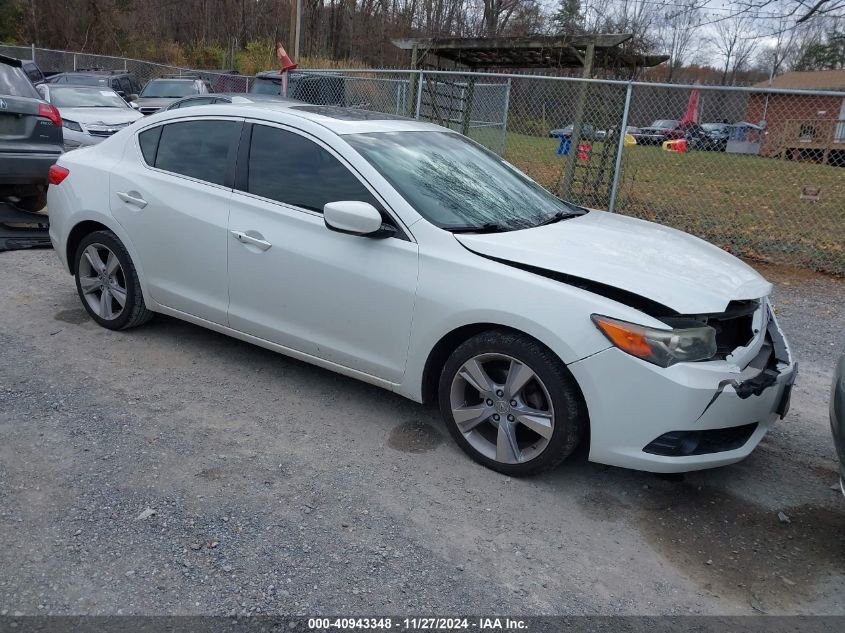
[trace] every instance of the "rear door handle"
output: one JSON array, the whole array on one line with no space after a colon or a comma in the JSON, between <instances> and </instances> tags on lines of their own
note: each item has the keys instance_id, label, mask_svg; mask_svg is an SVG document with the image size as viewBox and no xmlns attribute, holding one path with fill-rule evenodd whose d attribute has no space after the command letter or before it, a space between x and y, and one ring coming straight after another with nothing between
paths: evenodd
<instances>
[{"instance_id":1,"label":"rear door handle","mask_svg":"<svg viewBox=\"0 0 845 633\"><path fill-rule=\"evenodd\" d=\"M149 203L138 195L132 195L126 192L117 192L116 196L117 195L120 199L128 204L134 205L142 209Z\"/></svg>"},{"instance_id":2,"label":"rear door handle","mask_svg":"<svg viewBox=\"0 0 845 633\"><path fill-rule=\"evenodd\" d=\"M243 231L235 230L231 230L231 234L241 243L255 246L261 250L265 251L272 247L271 243L262 239L258 233L259 237L255 237Z\"/></svg>"}]
</instances>

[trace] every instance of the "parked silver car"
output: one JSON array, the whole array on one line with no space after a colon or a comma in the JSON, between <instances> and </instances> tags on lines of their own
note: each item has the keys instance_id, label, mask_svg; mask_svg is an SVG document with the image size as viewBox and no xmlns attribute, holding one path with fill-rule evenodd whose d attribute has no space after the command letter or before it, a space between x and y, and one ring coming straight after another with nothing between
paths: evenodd
<instances>
[{"instance_id":1,"label":"parked silver car","mask_svg":"<svg viewBox=\"0 0 845 633\"><path fill-rule=\"evenodd\" d=\"M162 78L154 79L147 83L141 92L138 99L132 103L132 107L137 109L142 115L148 115L165 108L174 101L186 96L207 94L211 92L208 83L198 78Z\"/></svg>"},{"instance_id":2,"label":"parked silver car","mask_svg":"<svg viewBox=\"0 0 845 633\"><path fill-rule=\"evenodd\" d=\"M135 121L144 117L113 90L101 87L76 86L44 83L37 86L38 91L45 100L59 109L62 119L64 146L65 151L85 146L94 145Z\"/></svg>"}]
</instances>

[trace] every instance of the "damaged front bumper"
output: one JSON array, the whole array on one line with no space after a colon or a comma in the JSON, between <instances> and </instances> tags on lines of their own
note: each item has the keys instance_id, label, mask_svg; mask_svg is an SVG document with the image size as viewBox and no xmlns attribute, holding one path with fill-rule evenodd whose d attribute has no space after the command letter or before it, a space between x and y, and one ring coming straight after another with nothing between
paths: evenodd
<instances>
[{"instance_id":1,"label":"damaged front bumper","mask_svg":"<svg viewBox=\"0 0 845 633\"><path fill-rule=\"evenodd\" d=\"M657 367L612 347L568 366L583 390L590 416L591 461L655 472L684 472L735 463L750 454L774 422L786 415L797 370L787 343L769 305L765 304L761 311L761 331L752 343L725 360L678 364L668 368Z\"/></svg>"}]
</instances>

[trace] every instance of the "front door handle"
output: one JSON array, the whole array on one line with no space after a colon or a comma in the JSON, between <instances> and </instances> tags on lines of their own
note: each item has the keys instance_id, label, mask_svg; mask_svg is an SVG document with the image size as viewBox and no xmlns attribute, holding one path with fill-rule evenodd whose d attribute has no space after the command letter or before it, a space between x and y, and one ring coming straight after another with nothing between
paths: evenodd
<instances>
[{"instance_id":1,"label":"front door handle","mask_svg":"<svg viewBox=\"0 0 845 633\"><path fill-rule=\"evenodd\" d=\"M132 195L126 192L117 192L117 195L120 199L128 204L134 205L142 209L149 203L138 195Z\"/></svg>"},{"instance_id":2,"label":"front door handle","mask_svg":"<svg viewBox=\"0 0 845 633\"><path fill-rule=\"evenodd\" d=\"M255 246L261 250L265 251L272 247L271 243L262 239L259 233L257 237L248 234L247 232L232 229L231 234L241 243Z\"/></svg>"}]
</instances>

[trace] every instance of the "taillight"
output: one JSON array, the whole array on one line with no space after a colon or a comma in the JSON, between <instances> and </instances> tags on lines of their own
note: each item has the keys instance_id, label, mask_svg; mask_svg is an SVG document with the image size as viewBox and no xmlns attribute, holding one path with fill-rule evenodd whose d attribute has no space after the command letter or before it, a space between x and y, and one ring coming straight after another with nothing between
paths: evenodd
<instances>
[{"instance_id":1,"label":"taillight","mask_svg":"<svg viewBox=\"0 0 845 633\"><path fill-rule=\"evenodd\" d=\"M70 174L68 169L57 164L53 164L49 169L48 176L48 180L50 184L54 185L58 185Z\"/></svg>"},{"instance_id":2,"label":"taillight","mask_svg":"<svg viewBox=\"0 0 845 633\"><path fill-rule=\"evenodd\" d=\"M46 118L53 122L53 124L59 127L63 126L60 114L58 110L55 106L45 103L40 103L39 105L38 116Z\"/></svg>"}]
</instances>

